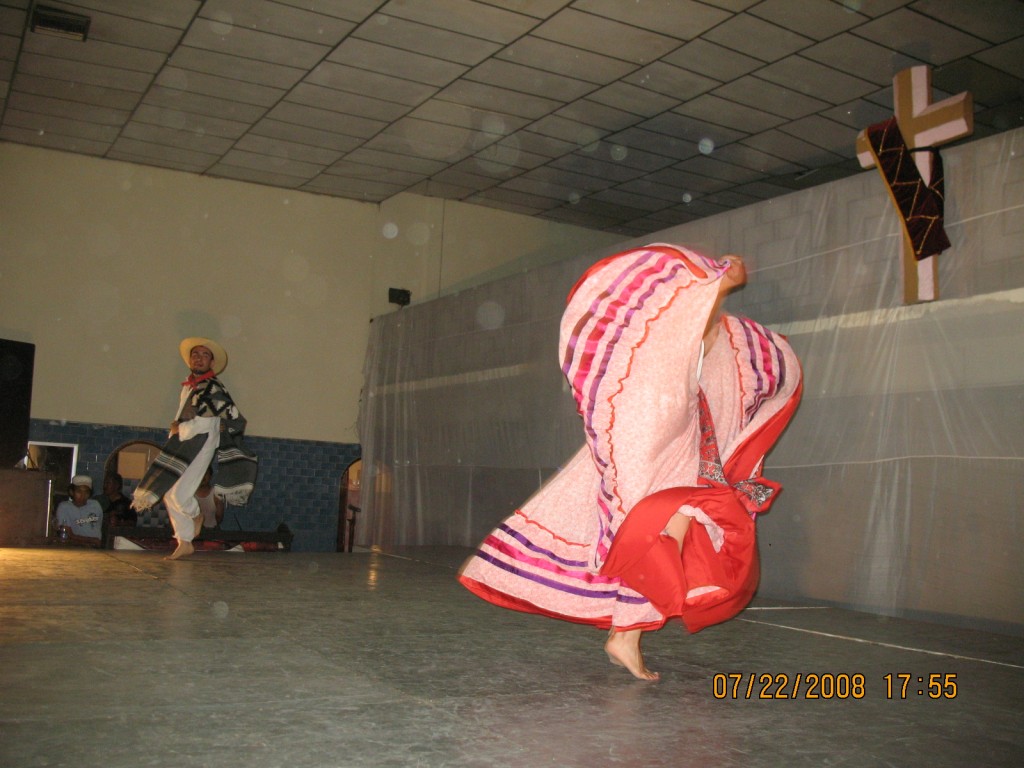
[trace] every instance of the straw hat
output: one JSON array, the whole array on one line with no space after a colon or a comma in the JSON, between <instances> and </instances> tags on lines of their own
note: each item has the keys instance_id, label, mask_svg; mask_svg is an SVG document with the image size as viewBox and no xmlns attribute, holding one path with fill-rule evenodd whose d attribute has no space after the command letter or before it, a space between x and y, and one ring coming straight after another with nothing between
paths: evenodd
<instances>
[{"instance_id":1,"label":"straw hat","mask_svg":"<svg viewBox=\"0 0 1024 768\"><path fill-rule=\"evenodd\" d=\"M219 375L226 367L228 362L228 356L226 351L221 345L214 341L203 337L189 337L182 340L179 346L179 352L186 365L190 367L190 354L192 349L197 346L203 346L210 350L213 355L213 361L211 367L215 375Z\"/></svg>"}]
</instances>

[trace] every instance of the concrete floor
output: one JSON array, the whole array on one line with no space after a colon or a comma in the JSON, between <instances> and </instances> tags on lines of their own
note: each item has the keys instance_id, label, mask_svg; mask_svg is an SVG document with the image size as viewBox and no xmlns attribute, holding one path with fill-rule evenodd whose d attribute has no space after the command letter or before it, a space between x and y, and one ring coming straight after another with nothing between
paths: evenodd
<instances>
[{"instance_id":1,"label":"concrete floor","mask_svg":"<svg viewBox=\"0 0 1024 768\"><path fill-rule=\"evenodd\" d=\"M603 634L591 628L497 609L471 595L454 581L467 549L412 549L396 554L202 553L172 564L156 554L40 548L0 550L0 767L19 768L38 766L302 768L308 766L588 766L1018 766L1024 763L1024 639L844 611L757 604L736 619L689 637L674 624L644 640L650 667L663 673L661 683L641 683L607 662L602 650ZM823 674L826 687L848 694L852 675L863 675L863 698L804 698L778 699L745 698L750 674L788 675L791 688L798 672ZM956 697L934 700L919 694L931 674L955 675ZM736 696L715 697L715 675L742 674ZM890 699L884 675L913 675L904 698L899 677Z\"/></svg>"}]
</instances>

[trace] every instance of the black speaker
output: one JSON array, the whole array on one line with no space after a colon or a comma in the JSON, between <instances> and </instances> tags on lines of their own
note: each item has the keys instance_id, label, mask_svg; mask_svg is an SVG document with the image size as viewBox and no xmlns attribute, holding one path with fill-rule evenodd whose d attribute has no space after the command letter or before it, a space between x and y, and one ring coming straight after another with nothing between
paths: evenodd
<instances>
[{"instance_id":1,"label":"black speaker","mask_svg":"<svg viewBox=\"0 0 1024 768\"><path fill-rule=\"evenodd\" d=\"M408 289L389 288L389 303L395 304L401 307L403 307L409 304L411 299L411 293Z\"/></svg>"},{"instance_id":2,"label":"black speaker","mask_svg":"<svg viewBox=\"0 0 1024 768\"><path fill-rule=\"evenodd\" d=\"M11 468L26 455L29 432L35 345L0 338L0 467Z\"/></svg>"}]
</instances>

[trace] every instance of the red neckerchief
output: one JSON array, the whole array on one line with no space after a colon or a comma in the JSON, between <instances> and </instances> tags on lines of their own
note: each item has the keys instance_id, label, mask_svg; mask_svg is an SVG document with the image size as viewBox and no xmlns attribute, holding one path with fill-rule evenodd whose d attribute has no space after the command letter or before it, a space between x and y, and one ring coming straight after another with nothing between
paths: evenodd
<instances>
[{"instance_id":1,"label":"red neckerchief","mask_svg":"<svg viewBox=\"0 0 1024 768\"><path fill-rule=\"evenodd\" d=\"M186 380L182 382L182 386L188 386L193 389L197 388L199 384L215 377L215 372L212 370L198 376L194 374L190 374Z\"/></svg>"}]
</instances>

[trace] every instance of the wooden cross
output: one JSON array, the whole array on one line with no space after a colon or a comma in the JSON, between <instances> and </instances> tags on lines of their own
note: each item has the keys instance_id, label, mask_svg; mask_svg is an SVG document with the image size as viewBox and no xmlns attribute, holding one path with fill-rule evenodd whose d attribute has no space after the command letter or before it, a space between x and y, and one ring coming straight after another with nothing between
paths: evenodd
<instances>
[{"instance_id":1,"label":"wooden cross","mask_svg":"<svg viewBox=\"0 0 1024 768\"><path fill-rule=\"evenodd\" d=\"M973 133L973 102L970 92L964 92L935 103L931 103L931 69L922 65L900 71L893 79L894 112L897 125L908 148L937 147ZM913 246L904 226L903 231L902 261L904 280L904 302L908 304L936 300L938 296L937 261L935 256L929 256L918 261L915 257ZM857 156L862 167L869 168L876 164L865 129L857 135L856 146ZM926 184L931 183L933 158L931 152L915 152L913 156L920 175Z\"/></svg>"}]
</instances>

